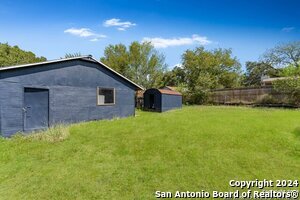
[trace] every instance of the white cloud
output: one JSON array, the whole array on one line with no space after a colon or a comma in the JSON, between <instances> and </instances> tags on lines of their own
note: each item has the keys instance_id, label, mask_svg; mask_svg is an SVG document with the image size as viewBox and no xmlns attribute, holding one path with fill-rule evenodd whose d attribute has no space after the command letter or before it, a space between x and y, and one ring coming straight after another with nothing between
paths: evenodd
<instances>
[{"instance_id":1,"label":"white cloud","mask_svg":"<svg viewBox=\"0 0 300 200\"><path fill-rule=\"evenodd\" d=\"M116 30L124 31L128 28L133 27L131 26L136 26L136 24L128 21L123 21L123 23L120 19L114 18L104 21L103 26L108 27L115 27L118 29Z\"/></svg>"},{"instance_id":2,"label":"white cloud","mask_svg":"<svg viewBox=\"0 0 300 200\"><path fill-rule=\"evenodd\" d=\"M285 27L281 29L281 31L286 32L290 32L294 30L296 28L294 27Z\"/></svg>"},{"instance_id":3,"label":"white cloud","mask_svg":"<svg viewBox=\"0 0 300 200\"><path fill-rule=\"evenodd\" d=\"M94 38L89 40L92 42L96 42L100 40L98 38Z\"/></svg>"},{"instance_id":4,"label":"white cloud","mask_svg":"<svg viewBox=\"0 0 300 200\"><path fill-rule=\"evenodd\" d=\"M117 30L124 31L127 29L120 27L118 28L117 29Z\"/></svg>"},{"instance_id":5,"label":"white cloud","mask_svg":"<svg viewBox=\"0 0 300 200\"><path fill-rule=\"evenodd\" d=\"M206 45L211 43L211 41L206 38L208 37L205 37L194 34L192 37L188 37L170 38L165 38L157 37L153 38L145 37L143 38L142 42L151 42L154 47L159 48L165 48L173 46L194 45L192 44Z\"/></svg>"},{"instance_id":6,"label":"white cloud","mask_svg":"<svg viewBox=\"0 0 300 200\"><path fill-rule=\"evenodd\" d=\"M86 38L90 38L90 41L94 42L97 41L102 38L106 38L107 37L106 35L94 33L91 29L87 28L78 28L80 29L74 28L69 28L71 29L67 29L63 32L66 33L76 36Z\"/></svg>"},{"instance_id":7,"label":"white cloud","mask_svg":"<svg viewBox=\"0 0 300 200\"><path fill-rule=\"evenodd\" d=\"M93 33L92 33L90 29L86 28L82 28L78 29L74 28L72 28L65 30L64 33L68 33L76 36L83 37L87 37L92 36L95 34Z\"/></svg>"}]
</instances>

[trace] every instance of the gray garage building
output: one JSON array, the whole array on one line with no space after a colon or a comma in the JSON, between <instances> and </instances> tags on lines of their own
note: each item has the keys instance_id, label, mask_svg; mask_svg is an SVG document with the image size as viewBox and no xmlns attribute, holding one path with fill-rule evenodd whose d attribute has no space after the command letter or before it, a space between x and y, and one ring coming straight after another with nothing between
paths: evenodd
<instances>
[{"instance_id":1,"label":"gray garage building","mask_svg":"<svg viewBox=\"0 0 300 200\"><path fill-rule=\"evenodd\" d=\"M75 122L133 116L135 113L135 91L143 88L90 56L79 57L49 61L39 63L0 68L0 134L3 136L10 136L18 131L28 132L49 127L49 126L60 123L71 123Z\"/></svg>"},{"instance_id":2,"label":"gray garage building","mask_svg":"<svg viewBox=\"0 0 300 200\"><path fill-rule=\"evenodd\" d=\"M181 93L178 92L170 89L157 89L153 88L151 89L147 89L144 93L144 109L147 110L151 111L162 112L167 111L172 109L181 108L182 106L182 97Z\"/></svg>"}]
</instances>

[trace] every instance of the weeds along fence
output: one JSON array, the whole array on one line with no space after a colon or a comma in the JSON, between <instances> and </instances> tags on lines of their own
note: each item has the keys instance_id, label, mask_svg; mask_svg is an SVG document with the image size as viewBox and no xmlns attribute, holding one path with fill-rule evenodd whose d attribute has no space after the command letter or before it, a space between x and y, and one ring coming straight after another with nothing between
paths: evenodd
<instances>
[{"instance_id":1,"label":"weeds along fence","mask_svg":"<svg viewBox=\"0 0 300 200\"><path fill-rule=\"evenodd\" d=\"M253 87L243 88L223 89L219 89L213 90L210 92L209 99L210 103L217 104L236 105L240 105L240 104L244 105L263 104L281 104L285 101L286 97L287 96L282 93L275 91L272 86L266 86L262 87ZM269 102L264 102L267 98Z\"/></svg>"}]
</instances>

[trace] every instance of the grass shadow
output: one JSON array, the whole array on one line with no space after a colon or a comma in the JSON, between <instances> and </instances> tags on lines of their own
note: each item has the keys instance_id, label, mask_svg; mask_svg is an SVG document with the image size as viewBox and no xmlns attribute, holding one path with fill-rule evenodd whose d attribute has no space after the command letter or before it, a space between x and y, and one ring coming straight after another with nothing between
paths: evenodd
<instances>
[{"instance_id":1,"label":"grass shadow","mask_svg":"<svg viewBox=\"0 0 300 200\"><path fill-rule=\"evenodd\" d=\"M298 138L300 138L300 127L297 127L297 129L296 127L292 133Z\"/></svg>"}]
</instances>

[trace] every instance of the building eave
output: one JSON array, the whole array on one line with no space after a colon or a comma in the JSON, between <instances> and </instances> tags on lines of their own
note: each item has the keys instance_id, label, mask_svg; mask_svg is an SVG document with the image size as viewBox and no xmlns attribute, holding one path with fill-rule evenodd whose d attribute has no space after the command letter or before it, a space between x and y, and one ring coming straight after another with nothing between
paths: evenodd
<instances>
[{"instance_id":1,"label":"building eave","mask_svg":"<svg viewBox=\"0 0 300 200\"><path fill-rule=\"evenodd\" d=\"M121 74L114 70L109 67L103 63L99 61L98 61L91 56L79 56L77 57L67 58L51 60L42 62L27 64L16 65L14 66L0 67L0 72L3 71L18 69L30 67L35 67L43 65L56 63L75 60L80 60L91 61L100 65L107 69L118 76L135 86L136 88L140 90L144 90L145 89L141 86L135 83Z\"/></svg>"}]
</instances>

